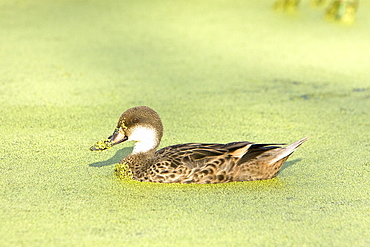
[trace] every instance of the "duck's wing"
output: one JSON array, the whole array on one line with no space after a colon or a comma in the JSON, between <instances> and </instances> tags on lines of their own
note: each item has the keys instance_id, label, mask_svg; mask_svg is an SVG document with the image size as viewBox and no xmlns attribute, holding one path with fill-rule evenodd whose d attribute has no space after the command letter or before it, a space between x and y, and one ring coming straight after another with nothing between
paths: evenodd
<instances>
[{"instance_id":1,"label":"duck's wing","mask_svg":"<svg viewBox=\"0 0 370 247\"><path fill-rule=\"evenodd\" d=\"M166 147L156 152L156 158L149 169L148 175L150 181L163 182L202 183L220 183L234 181L246 181L268 179L275 176L285 161L307 138L304 138L285 147L279 146L285 144L257 144L249 142L236 142L225 144L208 144L190 143Z\"/></svg>"},{"instance_id":2,"label":"duck's wing","mask_svg":"<svg viewBox=\"0 0 370 247\"><path fill-rule=\"evenodd\" d=\"M251 142L243 141L245 142L234 142L226 144L214 144L190 143L182 144L166 147L156 152L156 157L160 157L157 162L169 167L176 168L181 165L184 165L189 168L202 167L211 163L218 163L219 166L223 163L236 163L240 164L247 159L251 159L262 154L262 153L272 149L279 148L278 144L255 144Z\"/></svg>"}]
</instances>

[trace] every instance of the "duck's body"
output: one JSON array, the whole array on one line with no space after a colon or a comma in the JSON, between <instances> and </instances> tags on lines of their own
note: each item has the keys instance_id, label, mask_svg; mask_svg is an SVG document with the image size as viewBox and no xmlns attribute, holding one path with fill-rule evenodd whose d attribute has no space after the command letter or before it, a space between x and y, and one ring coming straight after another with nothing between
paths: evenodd
<instances>
[{"instance_id":1,"label":"duck's body","mask_svg":"<svg viewBox=\"0 0 370 247\"><path fill-rule=\"evenodd\" d=\"M277 144L257 144L250 142L236 142L225 144L212 144L190 143L171 146L156 151L163 133L163 129L161 121L157 113L149 107L140 106L132 108L123 113L114 134L104 143L97 144L90 149L93 150L103 150L123 141L130 140L136 141L134 149L132 153L124 158L116 167L116 174L122 177L131 177L136 180L142 181L166 183L222 183L234 181L247 181L269 179L275 177L282 165L293 152L297 148L308 139L305 138L285 147L276 146Z\"/></svg>"}]
</instances>

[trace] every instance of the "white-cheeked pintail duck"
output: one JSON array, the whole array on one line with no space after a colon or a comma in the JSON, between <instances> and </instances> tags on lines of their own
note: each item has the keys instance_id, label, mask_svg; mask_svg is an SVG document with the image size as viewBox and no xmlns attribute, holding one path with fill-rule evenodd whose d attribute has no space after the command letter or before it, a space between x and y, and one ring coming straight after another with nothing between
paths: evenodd
<instances>
[{"instance_id":1,"label":"white-cheeked pintail duck","mask_svg":"<svg viewBox=\"0 0 370 247\"><path fill-rule=\"evenodd\" d=\"M152 108L145 106L139 106L128 109L121 115L114 133L107 139L96 143L90 150L95 151L104 150L125 141L135 141L133 151L116 165L115 172L120 178L131 178L140 181L167 183L222 183L236 181L246 181L270 179L275 177L286 160L308 138L304 138L284 147L278 146L284 144L258 144L246 141L221 144L185 143L166 147L157 151L163 134L163 125L159 116Z\"/></svg>"}]
</instances>

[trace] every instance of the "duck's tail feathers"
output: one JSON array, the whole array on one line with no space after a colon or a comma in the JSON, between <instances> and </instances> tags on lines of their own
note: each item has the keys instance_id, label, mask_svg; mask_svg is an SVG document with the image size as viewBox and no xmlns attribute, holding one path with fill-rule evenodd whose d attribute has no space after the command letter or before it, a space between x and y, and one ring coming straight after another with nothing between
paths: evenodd
<instances>
[{"instance_id":1,"label":"duck's tail feathers","mask_svg":"<svg viewBox=\"0 0 370 247\"><path fill-rule=\"evenodd\" d=\"M274 158L272 160L271 159L269 163L272 164L284 158L289 156L290 155L303 143L309 139L309 137L305 137L283 148L281 148Z\"/></svg>"}]
</instances>

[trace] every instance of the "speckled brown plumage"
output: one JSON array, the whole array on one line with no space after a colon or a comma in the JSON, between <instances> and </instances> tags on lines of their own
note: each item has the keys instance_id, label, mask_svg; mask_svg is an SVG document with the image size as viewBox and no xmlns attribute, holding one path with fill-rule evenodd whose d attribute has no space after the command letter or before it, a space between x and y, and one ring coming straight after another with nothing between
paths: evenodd
<instances>
[{"instance_id":1,"label":"speckled brown plumage","mask_svg":"<svg viewBox=\"0 0 370 247\"><path fill-rule=\"evenodd\" d=\"M213 144L189 143L170 146L164 148L156 151L161 139L163 132L162 124L158 115L155 111L148 107L141 106L132 108L123 113L119 121L115 132L108 139L111 143L105 148L100 146L97 148L93 146L90 150L103 150L128 139L136 141L133 152L124 158L116 167L115 171L118 176L123 177L130 177L136 180L142 181L166 183L222 183L234 181L247 181L269 179L275 177L284 163L288 158L307 138L304 138L285 147L280 147L281 144L257 144L250 142L236 142L225 144Z\"/></svg>"}]
</instances>

